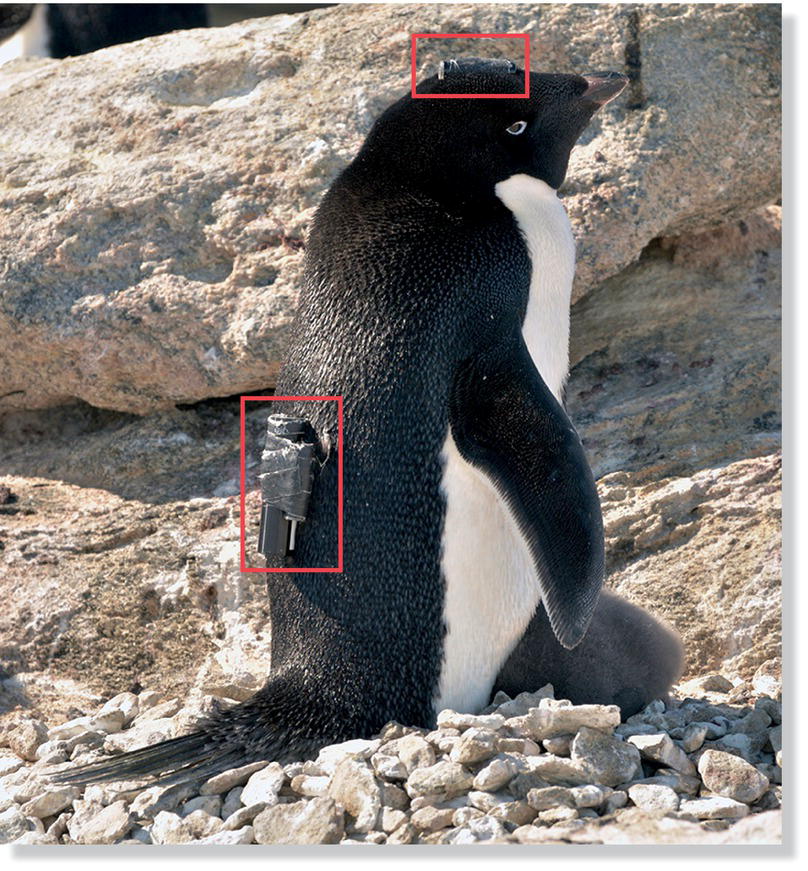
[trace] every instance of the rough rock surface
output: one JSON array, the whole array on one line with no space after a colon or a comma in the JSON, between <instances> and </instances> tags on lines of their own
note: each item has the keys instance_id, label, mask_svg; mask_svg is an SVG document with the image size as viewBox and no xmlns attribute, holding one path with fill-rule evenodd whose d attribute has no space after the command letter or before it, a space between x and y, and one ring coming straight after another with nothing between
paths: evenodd
<instances>
[{"instance_id":1,"label":"rough rock surface","mask_svg":"<svg viewBox=\"0 0 808 871\"><path fill-rule=\"evenodd\" d=\"M552 71L627 70L633 79L625 97L604 109L575 153L564 192L579 241L577 296L629 265L653 238L710 228L772 202L779 196L779 9L764 5L449 5L379 6L359 4L169 35L72 59L14 62L0 70L0 109L5 125L0 147L0 249L4 250L0 295L0 395L5 408L39 408L81 399L98 407L140 412L272 386L295 303L306 230L324 187L351 158L379 111L409 88L410 32L525 32L531 34L534 63ZM424 71L433 69L434 58L423 59Z\"/></svg>"},{"instance_id":2,"label":"rough rock surface","mask_svg":"<svg viewBox=\"0 0 808 871\"><path fill-rule=\"evenodd\" d=\"M226 773L216 785L222 790L249 775L247 787L235 786L226 798L210 794L210 781L164 787L122 782L63 790L48 780L48 772L63 770L94 756L89 750L65 764L26 763L0 780L0 839L17 843L300 844L651 843L780 843L781 771L767 730L781 712L778 700L754 692L739 703L729 701L737 687L728 692L702 691L696 696L678 695L667 703L657 700L622 724L603 725L610 708L593 705L565 707L577 724L568 760L580 785L570 786L568 772L544 764L551 755L529 741L514 749L523 716L511 717L513 701L501 694L486 716L492 725L485 736L498 758L510 762L507 776L485 789L476 780L490 762L486 759L451 760L453 741L479 742L481 729L454 712L444 711L441 720L461 723L457 727L442 725L430 732L389 723L377 737L322 748L316 761L254 764L251 776L244 769ZM686 755L680 741L686 725L697 721L712 724L722 735L747 734L761 737L751 763L716 748L718 741L708 739L706 748ZM644 726L655 730L642 766L638 749L621 733ZM667 767L673 748L702 776L678 777ZM538 719L555 705L549 684L540 701L526 712ZM397 759L405 771L386 776L371 759ZM429 745L433 759L412 754L417 745ZM124 731L138 732L137 717ZM310 790L312 779L322 783L322 789ZM60 798L45 807L49 795Z\"/></svg>"}]
</instances>

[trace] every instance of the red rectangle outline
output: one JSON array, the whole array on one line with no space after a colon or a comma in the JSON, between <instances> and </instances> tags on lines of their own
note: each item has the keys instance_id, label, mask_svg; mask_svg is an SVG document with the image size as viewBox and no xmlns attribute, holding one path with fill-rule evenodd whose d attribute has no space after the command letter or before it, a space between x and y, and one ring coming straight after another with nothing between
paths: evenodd
<instances>
[{"instance_id":1,"label":"red rectangle outline","mask_svg":"<svg viewBox=\"0 0 808 871\"><path fill-rule=\"evenodd\" d=\"M529 75L530 59L530 35L526 33L508 33L500 34L440 33L434 34L419 33L411 35L411 95L412 99L477 98L507 98L511 99L530 98L530 79ZM417 38L520 38L525 40L525 60L524 64L525 76L525 91L521 94L417 94L416 89L416 42Z\"/></svg>"},{"instance_id":2,"label":"red rectangle outline","mask_svg":"<svg viewBox=\"0 0 808 871\"><path fill-rule=\"evenodd\" d=\"M240 400L240 572L282 572L297 573L302 572L343 573L343 442L342 438L343 426L343 396L251 396L241 395ZM337 434L338 482L338 566L334 568L323 567L307 568L270 568L250 567L246 566L246 423L245 419L246 401L274 401L328 400L337 402L338 420Z\"/></svg>"}]
</instances>

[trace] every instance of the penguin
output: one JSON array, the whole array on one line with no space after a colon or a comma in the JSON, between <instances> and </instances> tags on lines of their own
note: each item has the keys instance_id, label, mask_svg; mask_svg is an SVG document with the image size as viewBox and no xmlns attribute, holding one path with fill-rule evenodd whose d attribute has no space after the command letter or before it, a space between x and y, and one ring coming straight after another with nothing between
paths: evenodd
<instances>
[{"instance_id":1,"label":"penguin","mask_svg":"<svg viewBox=\"0 0 808 871\"><path fill-rule=\"evenodd\" d=\"M175 30L208 26L208 9L202 4L9 4L0 6L0 63L20 57L30 56L62 58L84 54L109 46L141 39Z\"/></svg>"},{"instance_id":2,"label":"penguin","mask_svg":"<svg viewBox=\"0 0 808 871\"><path fill-rule=\"evenodd\" d=\"M555 678L557 696L602 703L626 702L631 712L667 689L677 667L676 638L637 608L600 593L604 570L603 528L597 491L580 439L560 403L568 365L569 304L575 245L558 192L574 145L596 111L624 88L627 78L614 72L582 75L528 72L530 97L434 99L406 95L381 114L353 162L335 179L319 206L307 241L303 290L276 392L284 396L343 396L344 424L338 430L335 403L287 402L281 410L309 419L321 457L312 485L309 516L298 528L292 566L310 568L337 565L338 453L344 463L343 572L269 573L272 669L265 687L248 700L218 712L191 733L59 776L64 783L150 776L166 783L202 777L249 761L311 758L324 745L373 734L389 721L429 728L444 707L475 713L500 689L533 691ZM509 61L458 59L418 85L417 94L520 94L526 73Z\"/></svg>"}]
</instances>

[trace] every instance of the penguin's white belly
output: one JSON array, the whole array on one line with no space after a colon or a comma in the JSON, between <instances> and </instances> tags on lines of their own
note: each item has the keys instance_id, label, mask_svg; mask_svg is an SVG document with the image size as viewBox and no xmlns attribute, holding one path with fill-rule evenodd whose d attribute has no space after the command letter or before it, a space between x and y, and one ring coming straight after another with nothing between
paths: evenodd
<instances>
[{"instance_id":1,"label":"penguin's white belly","mask_svg":"<svg viewBox=\"0 0 808 871\"><path fill-rule=\"evenodd\" d=\"M540 587L528 548L507 505L484 473L464 461L448 431L443 448L444 471L442 485L446 501L443 541L442 571L445 587L443 664L435 700L435 713L446 708L472 713L487 705L497 673L520 639L540 601ZM542 181L520 173L496 185L497 195L516 217L533 264L529 298L522 333L532 359L549 389L560 399L568 369L569 306L574 266L574 243L567 214L555 191Z\"/></svg>"},{"instance_id":2,"label":"penguin's white belly","mask_svg":"<svg viewBox=\"0 0 808 871\"><path fill-rule=\"evenodd\" d=\"M488 703L496 675L523 633L539 602L540 591L527 547L517 528L515 519L487 477L462 458L451 435L447 433L443 451L444 466L443 487L446 499L442 567L445 584L444 621L446 629L443 664L435 708L436 713L445 708L467 712L477 711Z\"/></svg>"}]
</instances>

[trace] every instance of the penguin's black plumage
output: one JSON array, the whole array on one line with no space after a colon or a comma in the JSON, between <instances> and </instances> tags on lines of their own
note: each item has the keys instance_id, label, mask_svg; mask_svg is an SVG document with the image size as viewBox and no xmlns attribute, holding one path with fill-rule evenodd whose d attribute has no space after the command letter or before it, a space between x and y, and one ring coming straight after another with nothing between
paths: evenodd
<instances>
[{"instance_id":1,"label":"penguin's black plumage","mask_svg":"<svg viewBox=\"0 0 808 871\"><path fill-rule=\"evenodd\" d=\"M322 745L374 733L389 720L428 727L442 706L482 707L497 687L532 691L547 682L553 661L561 697L568 682L580 701L614 702L626 682L637 691L627 699L634 708L666 689L676 667L666 647L659 670L633 667L630 654L619 659L622 678L575 680L576 652L593 617L602 658L594 667L608 673L611 635L633 631L634 611L606 602L596 611L603 572L603 533L596 488L578 437L558 400L567 366L541 354L541 337L542 303L533 297L568 280L570 236L565 215L548 230L553 239L543 248L542 215L559 218L556 190L564 178L571 148L596 110L624 87L625 78L614 73L583 76L530 73L530 99L400 99L379 118L356 158L333 183L318 210L307 244L305 278L297 319L277 388L279 395L342 395L345 427L338 435L335 403L290 403L280 410L308 417L318 435L321 464L315 476L308 519L298 529L294 565L312 567L336 565L338 451L344 463L344 572L270 574L273 673L256 696L216 715L197 732L60 776L67 782L160 774L167 781L201 777L250 760L311 757ZM519 93L525 74L509 63L467 60L418 85L418 93ZM652 627L646 633L654 650L657 630Z\"/></svg>"}]
</instances>

